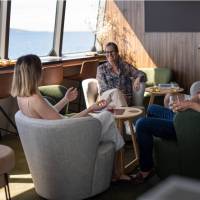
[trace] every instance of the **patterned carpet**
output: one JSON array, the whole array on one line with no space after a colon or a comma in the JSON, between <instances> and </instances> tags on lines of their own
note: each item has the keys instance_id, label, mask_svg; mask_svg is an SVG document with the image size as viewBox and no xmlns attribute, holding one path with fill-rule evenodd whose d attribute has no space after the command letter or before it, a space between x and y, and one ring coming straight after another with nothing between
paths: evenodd
<instances>
[{"instance_id":1,"label":"patterned carpet","mask_svg":"<svg viewBox=\"0 0 200 200\"><path fill-rule=\"evenodd\" d=\"M14 135L7 135L2 137L0 141L1 144L4 144L10 146L15 151L16 157L16 162L15 169L11 172L10 179L10 188L11 192L12 200L39 200L43 199L41 198L36 194L30 173L27 164L22 147L20 141L18 137ZM92 200L134 200L142 194L160 182L157 176L154 176L144 184L135 186L135 185L119 183L120 184L111 184L111 186L108 190L103 193L92 198L89 199ZM0 190L0 199L3 200L5 199L4 189L2 187Z\"/></svg>"}]
</instances>

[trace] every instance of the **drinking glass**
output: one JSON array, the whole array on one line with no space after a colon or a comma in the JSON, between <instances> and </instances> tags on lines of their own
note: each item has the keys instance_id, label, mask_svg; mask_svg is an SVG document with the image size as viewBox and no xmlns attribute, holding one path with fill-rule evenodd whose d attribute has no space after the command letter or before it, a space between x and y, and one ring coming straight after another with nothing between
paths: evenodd
<instances>
[{"instance_id":1,"label":"drinking glass","mask_svg":"<svg viewBox=\"0 0 200 200\"><path fill-rule=\"evenodd\" d=\"M169 104L168 105L169 109L172 109L173 107L173 103L178 100L177 97L177 95L170 95L169 98Z\"/></svg>"},{"instance_id":2,"label":"drinking glass","mask_svg":"<svg viewBox=\"0 0 200 200\"><path fill-rule=\"evenodd\" d=\"M179 88L178 84L176 83L172 83L174 82L170 83L171 91L172 91L176 92Z\"/></svg>"},{"instance_id":3,"label":"drinking glass","mask_svg":"<svg viewBox=\"0 0 200 200\"><path fill-rule=\"evenodd\" d=\"M184 96L184 100L188 101L191 100L191 95L189 95L185 94Z\"/></svg>"},{"instance_id":4,"label":"drinking glass","mask_svg":"<svg viewBox=\"0 0 200 200\"><path fill-rule=\"evenodd\" d=\"M174 95L170 95L169 98L169 102L168 106L171 110L173 106L173 103L178 102L189 100L191 99L191 96L190 95L182 94L172 94Z\"/></svg>"},{"instance_id":5,"label":"drinking glass","mask_svg":"<svg viewBox=\"0 0 200 200\"><path fill-rule=\"evenodd\" d=\"M177 94L177 99L179 102L189 100L191 99L191 96L186 94Z\"/></svg>"},{"instance_id":6,"label":"drinking glass","mask_svg":"<svg viewBox=\"0 0 200 200\"><path fill-rule=\"evenodd\" d=\"M172 108L174 103L176 102L180 102L185 100L185 98L184 94L171 94L169 97L169 102L168 106L171 110Z\"/></svg>"}]
</instances>

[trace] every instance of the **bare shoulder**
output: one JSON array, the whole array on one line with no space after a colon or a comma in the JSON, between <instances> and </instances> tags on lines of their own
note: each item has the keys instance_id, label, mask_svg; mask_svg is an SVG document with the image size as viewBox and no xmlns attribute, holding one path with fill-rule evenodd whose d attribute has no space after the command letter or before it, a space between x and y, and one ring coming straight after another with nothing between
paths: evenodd
<instances>
[{"instance_id":1,"label":"bare shoulder","mask_svg":"<svg viewBox=\"0 0 200 200\"><path fill-rule=\"evenodd\" d=\"M40 118L45 119L60 119L62 118L56 110L45 101L43 97L39 94L35 94L31 96L31 99L32 107L37 114L38 116L39 114Z\"/></svg>"},{"instance_id":2,"label":"bare shoulder","mask_svg":"<svg viewBox=\"0 0 200 200\"><path fill-rule=\"evenodd\" d=\"M22 97L17 97L18 104L21 111L26 115L30 117L37 118L42 118L39 111L41 110L41 108L45 106L42 102L42 97L38 96L40 95L35 94L27 97L26 96Z\"/></svg>"},{"instance_id":3,"label":"bare shoulder","mask_svg":"<svg viewBox=\"0 0 200 200\"><path fill-rule=\"evenodd\" d=\"M38 94L34 94L31 96L29 97L33 99L33 100L37 100L42 99L42 96Z\"/></svg>"},{"instance_id":4,"label":"bare shoulder","mask_svg":"<svg viewBox=\"0 0 200 200\"><path fill-rule=\"evenodd\" d=\"M17 97L17 99L18 103L22 104L21 103L23 104L27 102L32 103L33 102L37 102L42 100L40 96L39 98L39 95L31 95L33 96L29 96Z\"/></svg>"},{"instance_id":5,"label":"bare shoulder","mask_svg":"<svg viewBox=\"0 0 200 200\"><path fill-rule=\"evenodd\" d=\"M31 103L37 103L35 102L40 103L44 102L44 100L42 96L37 94L33 94L33 95L29 97L29 101L33 102Z\"/></svg>"},{"instance_id":6,"label":"bare shoulder","mask_svg":"<svg viewBox=\"0 0 200 200\"><path fill-rule=\"evenodd\" d=\"M28 97L29 105L33 110L38 111L41 109L42 109L42 110L47 108L48 106L47 104L41 95L35 94L31 95L33 96Z\"/></svg>"}]
</instances>

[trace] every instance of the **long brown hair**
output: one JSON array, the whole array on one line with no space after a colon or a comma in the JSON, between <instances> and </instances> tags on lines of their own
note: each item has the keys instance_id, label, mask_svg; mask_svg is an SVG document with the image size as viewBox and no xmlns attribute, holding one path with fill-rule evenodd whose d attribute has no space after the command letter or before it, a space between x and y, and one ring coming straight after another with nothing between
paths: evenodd
<instances>
[{"instance_id":1,"label":"long brown hair","mask_svg":"<svg viewBox=\"0 0 200 200\"><path fill-rule=\"evenodd\" d=\"M11 94L13 97L19 96L22 97L27 96L25 97L30 96L36 93L37 93L38 88L41 77L42 71L42 67L40 58L36 55L31 54L23 56L22 56L19 58L18 59L15 66L13 79L12 83Z\"/></svg>"}]
</instances>

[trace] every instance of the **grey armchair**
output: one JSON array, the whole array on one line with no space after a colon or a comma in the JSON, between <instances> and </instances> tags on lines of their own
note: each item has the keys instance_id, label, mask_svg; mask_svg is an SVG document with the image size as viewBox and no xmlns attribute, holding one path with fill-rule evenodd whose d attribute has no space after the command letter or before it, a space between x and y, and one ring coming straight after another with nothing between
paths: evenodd
<instances>
[{"instance_id":1,"label":"grey armchair","mask_svg":"<svg viewBox=\"0 0 200 200\"><path fill-rule=\"evenodd\" d=\"M188 110L186 111L177 113L174 120L174 124L177 136L177 140L173 141L164 139L155 139L155 163L158 174L161 178L165 178L165 177L173 174L177 174L194 178L200 179L200 154L199 156L200 148L200 113L192 110Z\"/></svg>"},{"instance_id":2,"label":"grey armchair","mask_svg":"<svg viewBox=\"0 0 200 200\"><path fill-rule=\"evenodd\" d=\"M109 187L111 179L114 156L114 144L100 142L101 134L101 125L98 120L90 117L55 120L49 120L35 119L24 116L19 110L15 116L17 126L22 144L35 187L37 194L47 199L59 200L70 199L83 199L97 194L105 190Z\"/></svg>"},{"instance_id":3,"label":"grey armchair","mask_svg":"<svg viewBox=\"0 0 200 200\"><path fill-rule=\"evenodd\" d=\"M200 179L200 158L199 154L200 148L200 113L192 110L188 110L186 111L177 113L174 120L174 126L176 131L177 139L176 141L169 140L157 138L154 139L155 146L154 151L155 159L155 163L158 175L162 178L166 177L173 174L177 174L191 177ZM190 88L190 95L193 96L197 94L200 90L200 81L195 81Z\"/></svg>"}]
</instances>

